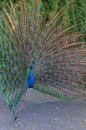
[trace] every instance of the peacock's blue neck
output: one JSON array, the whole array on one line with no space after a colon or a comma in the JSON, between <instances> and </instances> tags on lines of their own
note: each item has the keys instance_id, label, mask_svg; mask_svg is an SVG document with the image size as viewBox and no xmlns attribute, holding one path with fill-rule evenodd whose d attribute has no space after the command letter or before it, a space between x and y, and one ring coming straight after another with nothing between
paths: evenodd
<instances>
[{"instance_id":1,"label":"peacock's blue neck","mask_svg":"<svg viewBox=\"0 0 86 130\"><path fill-rule=\"evenodd\" d=\"M32 68L30 68L30 77L31 77L33 73Z\"/></svg>"}]
</instances>

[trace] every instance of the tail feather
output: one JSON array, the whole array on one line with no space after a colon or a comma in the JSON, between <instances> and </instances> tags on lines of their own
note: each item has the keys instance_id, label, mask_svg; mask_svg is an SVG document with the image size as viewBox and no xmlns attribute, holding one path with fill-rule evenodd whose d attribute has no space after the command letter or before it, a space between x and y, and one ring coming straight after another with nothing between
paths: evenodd
<instances>
[{"instance_id":1,"label":"tail feather","mask_svg":"<svg viewBox=\"0 0 86 130\"><path fill-rule=\"evenodd\" d=\"M40 12L40 4L41 6L40 0L33 0L31 4L28 3L27 0L19 0L19 3L17 7L13 4L11 0L9 2L9 4L8 9L3 9L3 13L1 14L0 15L0 87L3 93L8 104L14 107L15 107L23 93L27 90L26 72L27 68L31 65L32 61L35 61L35 67L34 71L35 79L35 85L39 88L44 88L44 89L53 91L55 93L60 91L62 93L71 93L71 95L75 94L82 95L86 96L85 90L86 88L86 43L85 39L86 35L84 32L78 32L76 27L81 25L79 24L73 25L67 24L67 26L64 25L63 18L65 14L65 10L68 5L66 5L57 13L55 17L51 17L47 23L45 25L43 22L43 17Z\"/></svg>"}]
</instances>

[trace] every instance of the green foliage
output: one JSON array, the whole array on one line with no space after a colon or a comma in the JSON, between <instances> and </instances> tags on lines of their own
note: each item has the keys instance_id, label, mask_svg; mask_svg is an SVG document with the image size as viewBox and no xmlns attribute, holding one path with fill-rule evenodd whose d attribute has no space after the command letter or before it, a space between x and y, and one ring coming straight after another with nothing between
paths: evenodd
<instances>
[{"instance_id":1,"label":"green foliage","mask_svg":"<svg viewBox=\"0 0 86 130\"><path fill-rule=\"evenodd\" d=\"M79 26L78 27L77 29L79 30L77 31L86 30L86 15L85 11L86 13L86 8L84 4L84 0L83 2L75 0L74 3L69 6L68 11L67 11L69 16L70 24L77 24L84 23Z\"/></svg>"},{"instance_id":2,"label":"green foliage","mask_svg":"<svg viewBox=\"0 0 86 130\"><path fill-rule=\"evenodd\" d=\"M50 13L56 13L57 11L58 3L57 5L58 0L42 0L45 14L47 20L48 18Z\"/></svg>"},{"instance_id":3,"label":"green foliage","mask_svg":"<svg viewBox=\"0 0 86 130\"><path fill-rule=\"evenodd\" d=\"M82 31L84 30L86 33L86 0L69 0L71 1L67 0L42 0L43 4L43 12L45 13L43 13L46 18L46 21L49 17L50 12L51 13L55 14L59 10L65 5L68 4L67 9L66 7L64 14L65 12L65 18L62 18L64 26L67 26L75 24L84 23L80 25L77 29L77 30Z\"/></svg>"}]
</instances>

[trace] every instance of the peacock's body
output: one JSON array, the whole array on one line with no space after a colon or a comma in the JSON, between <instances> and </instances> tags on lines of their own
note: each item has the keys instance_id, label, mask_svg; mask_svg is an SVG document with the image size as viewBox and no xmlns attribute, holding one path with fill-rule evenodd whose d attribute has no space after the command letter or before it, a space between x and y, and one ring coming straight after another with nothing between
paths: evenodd
<instances>
[{"instance_id":1,"label":"peacock's body","mask_svg":"<svg viewBox=\"0 0 86 130\"><path fill-rule=\"evenodd\" d=\"M42 23L43 18L40 12L40 4L39 0L33 0L32 4L30 6L29 3L25 0L19 0L19 2L18 7L15 7L11 1L12 0L10 0L9 5L7 9L3 8L3 10L0 15L0 88L7 103L11 108L15 108L16 105L19 101L24 92L26 91L28 87L32 87L34 83L34 76L35 78L35 86L44 88L45 89L57 92L60 90L65 93L71 93L72 95L75 93L86 96L86 91L85 93L86 87L86 42L84 39L85 35L83 32L79 32L76 30L77 26L81 26L79 24L77 25L72 25L68 27L64 25L63 20L64 15L64 11L67 7L65 6L57 13L55 17L50 17L49 21L45 24L44 22ZM28 86L27 84L26 75L26 71L28 67L30 67L33 61L35 62L35 66L33 70L33 75L32 73L32 69L30 69L30 76L32 76L31 80L28 80Z\"/></svg>"},{"instance_id":2,"label":"peacock's body","mask_svg":"<svg viewBox=\"0 0 86 130\"><path fill-rule=\"evenodd\" d=\"M33 88L34 83L35 81L33 71L32 69L34 68L34 62L33 62L30 68L30 71L28 79L28 88Z\"/></svg>"}]
</instances>

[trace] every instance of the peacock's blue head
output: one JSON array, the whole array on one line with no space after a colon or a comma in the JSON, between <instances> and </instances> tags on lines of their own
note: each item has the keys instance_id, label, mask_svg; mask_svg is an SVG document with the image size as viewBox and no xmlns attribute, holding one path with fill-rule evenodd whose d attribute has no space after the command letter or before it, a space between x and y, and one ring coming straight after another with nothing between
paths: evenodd
<instances>
[{"instance_id":1,"label":"peacock's blue head","mask_svg":"<svg viewBox=\"0 0 86 130\"><path fill-rule=\"evenodd\" d=\"M36 62L32 61L32 66L31 64L30 69L33 69L35 65L35 63Z\"/></svg>"}]
</instances>

